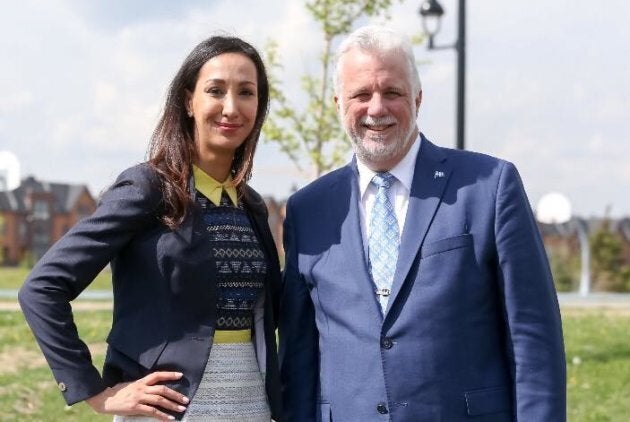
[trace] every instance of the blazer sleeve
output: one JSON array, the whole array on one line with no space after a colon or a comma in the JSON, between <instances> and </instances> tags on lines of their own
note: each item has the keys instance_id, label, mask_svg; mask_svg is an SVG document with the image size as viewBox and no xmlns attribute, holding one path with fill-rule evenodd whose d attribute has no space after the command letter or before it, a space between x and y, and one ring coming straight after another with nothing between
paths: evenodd
<instances>
[{"instance_id":1,"label":"blazer sleeve","mask_svg":"<svg viewBox=\"0 0 630 422\"><path fill-rule=\"evenodd\" d=\"M316 417L317 390L319 383L319 335L316 327L314 307L308 289L299 269L298 262L298 241L294 224L291 200L287 204L286 218L284 225L284 244L286 259L283 275L283 292L281 301L279 331L279 355L281 375L284 415L287 420L304 421L314 421Z\"/></svg>"},{"instance_id":2,"label":"blazer sleeve","mask_svg":"<svg viewBox=\"0 0 630 422\"><path fill-rule=\"evenodd\" d=\"M499 267L499 279L504 299L504 305L513 362L516 421L566 421L566 368L561 320L556 293L543 244L520 178L513 164L505 163L499 179L496 206L495 232Z\"/></svg>"},{"instance_id":3,"label":"blazer sleeve","mask_svg":"<svg viewBox=\"0 0 630 422\"><path fill-rule=\"evenodd\" d=\"M161 196L155 173L146 164L131 168L122 173L115 182L103 195L95 212L89 217L82 220L57 242L36 264L18 293L18 299L27 321L39 345L68 404L73 404L93 396L106 388L98 371L93 365L88 347L79 337L72 315L70 303L93 281L96 276L133 237L138 232L155 223Z\"/></svg>"}]
</instances>

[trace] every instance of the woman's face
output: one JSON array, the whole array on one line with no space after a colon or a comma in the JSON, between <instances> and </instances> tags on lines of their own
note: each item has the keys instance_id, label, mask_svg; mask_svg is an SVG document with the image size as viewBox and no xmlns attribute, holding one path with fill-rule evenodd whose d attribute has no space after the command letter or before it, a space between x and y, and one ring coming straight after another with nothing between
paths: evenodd
<instances>
[{"instance_id":1,"label":"woman's face","mask_svg":"<svg viewBox=\"0 0 630 422\"><path fill-rule=\"evenodd\" d=\"M194 136L198 151L200 160L211 160L220 156L233 156L235 151L244 141L251 132L255 123L258 105L258 96L257 73L256 68L252 60L240 53L224 53L209 60L201 67L193 92L187 92L187 108L189 116L193 118L195 123Z\"/></svg>"}]
</instances>

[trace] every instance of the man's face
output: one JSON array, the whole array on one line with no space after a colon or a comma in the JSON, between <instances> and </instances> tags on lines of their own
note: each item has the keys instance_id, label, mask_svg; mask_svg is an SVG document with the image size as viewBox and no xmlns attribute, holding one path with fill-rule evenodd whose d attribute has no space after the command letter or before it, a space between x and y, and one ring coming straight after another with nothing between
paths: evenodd
<instances>
[{"instance_id":1,"label":"man's face","mask_svg":"<svg viewBox=\"0 0 630 422\"><path fill-rule=\"evenodd\" d=\"M417 136L416 117L421 100L421 91L413 92L407 62L402 54L392 53L381 56L374 53L353 48L342 56L339 78L340 91L335 99L344 127L352 142L358 158L369 167L376 171L389 170L403 158Z\"/></svg>"}]
</instances>

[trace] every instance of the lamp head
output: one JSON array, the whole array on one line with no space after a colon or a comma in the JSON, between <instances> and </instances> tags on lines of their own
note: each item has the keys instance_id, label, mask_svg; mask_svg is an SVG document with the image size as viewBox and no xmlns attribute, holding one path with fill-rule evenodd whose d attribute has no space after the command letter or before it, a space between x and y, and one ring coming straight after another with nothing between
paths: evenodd
<instances>
[{"instance_id":1,"label":"lamp head","mask_svg":"<svg viewBox=\"0 0 630 422\"><path fill-rule=\"evenodd\" d=\"M441 18L444 13L444 10L440 3L436 0L426 0L420 5L419 13L422 18L422 22L424 31L432 38L438 32L440 28Z\"/></svg>"},{"instance_id":2,"label":"lamp head","mask_svg":"<svg viewBox=\"0 0 630 422\"><path fill-rule=\"evenodd\" d=\"M440 18L444 13L444 9L437 0L425 0L420 7L419 13L423 18L430 17Z\"/></svg>"}]
</instances>

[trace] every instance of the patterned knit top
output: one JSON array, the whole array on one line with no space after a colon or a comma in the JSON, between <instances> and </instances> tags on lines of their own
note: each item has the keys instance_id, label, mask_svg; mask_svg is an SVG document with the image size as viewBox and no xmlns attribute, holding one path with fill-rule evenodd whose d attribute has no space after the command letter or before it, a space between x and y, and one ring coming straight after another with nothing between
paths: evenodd
<instances>
[{"instance_id":1,"label":"patterned knit top","mask_svg":"<svg viewBox=\"0 0 630 422\"><path fill-rule=\"evenodd\" d=\"M201 193L197 191L197 202L203 210L203 215L212 244L211 258L216 266L217 304L217 330L240 330L251 329L253 324L253 309L256 302L262 293L267 269L265 256L246 212L240 202L238 206L234 206L227 195L223 193L219 206L216 206Z\"/></svg>"}]
</instances>

